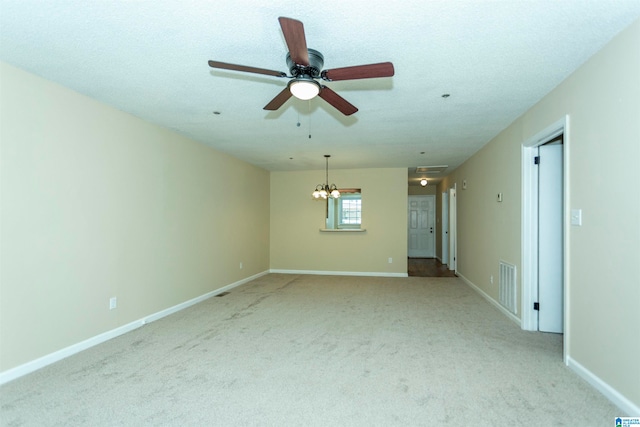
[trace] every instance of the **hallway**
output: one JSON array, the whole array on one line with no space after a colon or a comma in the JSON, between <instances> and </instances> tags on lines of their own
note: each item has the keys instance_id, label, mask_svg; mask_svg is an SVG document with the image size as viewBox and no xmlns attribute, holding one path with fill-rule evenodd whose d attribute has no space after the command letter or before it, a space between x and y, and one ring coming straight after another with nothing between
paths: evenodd
<instances>
[{"instance_id":1,"label":"hallway","mask_svg":"<svg viewBox=\"0 0 640 427\"><path fill-rule=\"evenodd\" d=\"M456 277L455 272L451 270L449 270L447 265L443 264L436 258L408 258L408 276L423 277Z\"/></svg>"}]
</instances>

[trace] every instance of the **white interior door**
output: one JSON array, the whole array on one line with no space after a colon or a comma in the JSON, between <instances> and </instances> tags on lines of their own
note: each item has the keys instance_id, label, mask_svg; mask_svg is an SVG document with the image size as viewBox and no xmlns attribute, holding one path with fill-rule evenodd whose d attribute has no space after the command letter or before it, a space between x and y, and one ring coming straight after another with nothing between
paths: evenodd
<instances>
[{"instance_id":1,"label":"white interior door","mask_svg":"<svg viewBox=\"0 0 640 427\"><path fill-rule=\"evenodd\" d=\"M538 206L538 330L546 332L563 333L563 216L563 145L558 143L539 146Z\"/></svg>"},{"instance_id":2,"label":"white interior door","mask_svg":"<svg viewBox=\"0 0 640 427\"><path fill-rule=\"evenodd\" d=\"M408 257L430 258L435 256L435 196L431 195L427 196L409 196L408 203Z\"/></svg>"},{"instance_id":3,"label":"white interior door","mask_svg":"<svg viewBox=\"0 0 640 427\"><path fill-rule=\"evenodd\" d=\"M442 192L442 212L441 216L442 226L442 238L441 240L442 244L441 253L442 257L441 262L444 264L448 264L449 254L449 196L447 192Z\"/></svg>"},{"instance_id":4,"label":"white interior door","mask_svg":"<svg viewBox=\"0 0 640 427\"><path fill-rule=\"evenodd\" d=\"M456 190L455 186L449 190L449 260L448 264L449 270L457 271L457 211Z\"/></svg>"}]
</instances>

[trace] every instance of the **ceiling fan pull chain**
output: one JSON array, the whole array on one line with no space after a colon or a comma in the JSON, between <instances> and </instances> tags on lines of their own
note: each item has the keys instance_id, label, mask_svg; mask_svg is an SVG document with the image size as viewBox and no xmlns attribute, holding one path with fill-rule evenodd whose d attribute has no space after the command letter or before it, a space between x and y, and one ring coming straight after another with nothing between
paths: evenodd
<instances>
[{"instance_id":1,"label":"ceiling fan pull chain","mask_svg":"<svg viewBox=\"0 0 640 427\"><path fill-rule=\"evenodd\" d=\"M309 121L308 125L309 129L309 133L308 138L311 139L311 113L311 100L308 100L308 105L309 117Z\"/></svg>"}]
</instances>

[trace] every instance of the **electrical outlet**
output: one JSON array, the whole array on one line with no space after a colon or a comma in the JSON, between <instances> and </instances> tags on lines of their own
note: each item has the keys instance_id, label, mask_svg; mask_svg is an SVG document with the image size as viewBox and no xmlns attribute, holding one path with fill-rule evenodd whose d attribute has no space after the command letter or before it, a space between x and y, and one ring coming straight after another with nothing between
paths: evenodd
<instances>
[{"instance_id":1,"label":"electrical outlet","mask_svg":"<svg viewBox=\"0 0 640 427\"><path fill-rule=\"evenodd\" d=\"M243 269L243 264L244 263L240 262L239 267L241 269Z\"/></svg>"},{"instance_id":2,"label":"electrical outlet","mask_svg":"<svg viewBox=\"0 0 640 427\"><path fill-rule=\"evenodd\" d=\"M388 259L388 263L391 264L393 261L392 257L389 257Z\"/></svg>"},{"instance_id":3,"label":"electrical outlet","mask_svg":"<svg viewBox=\"0 0 640 427\"><path fill-rule=\"evenodd\" d=\"M112 310L116 308L117 306L117 298L115 297L111 297L109 301L109 309Z\"/></svg>"},{"instance_id":4,"label":"electrical outlet","mask_svg":"<svg viewBox=\"0 0 640 427\"><path fill-rule=\"evenodd\" d=\"M490 277L490 283L493 284L494 282L494 278L492 274Z\"/></svg>"}]
</instances>

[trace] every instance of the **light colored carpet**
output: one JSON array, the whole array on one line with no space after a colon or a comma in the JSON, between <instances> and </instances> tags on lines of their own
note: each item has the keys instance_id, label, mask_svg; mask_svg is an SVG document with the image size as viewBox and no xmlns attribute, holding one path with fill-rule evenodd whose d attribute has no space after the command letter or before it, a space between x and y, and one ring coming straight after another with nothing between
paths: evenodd
<instances>
[{"instance_id":1,"label":"light colored carpet","mask_svg":"<svg viewBox=\"0 0 640 427\"><path fill-rule=\"evenodd\" d=\"M2 426L144 426L149 425L200 426L433 426L437 425L512 426L608 426L621 411L562 364L561 335L524 332L457 278L384 278L269 274L230 292L227 296L213 298L14 381L0 388Z\"/></svg>"}]
</instances>

